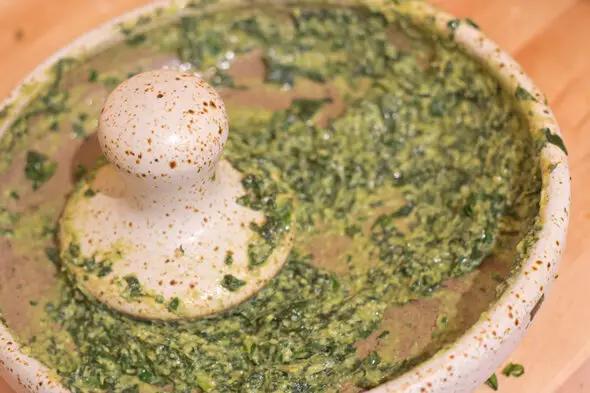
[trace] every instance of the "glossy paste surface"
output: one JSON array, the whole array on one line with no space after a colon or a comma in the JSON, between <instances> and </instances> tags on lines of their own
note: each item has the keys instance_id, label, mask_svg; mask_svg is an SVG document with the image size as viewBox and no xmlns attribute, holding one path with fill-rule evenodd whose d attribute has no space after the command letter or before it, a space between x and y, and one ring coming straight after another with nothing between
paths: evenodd
<instances>
[{"instance_id":1,"label":"glossy paste surface","mask_svg":"<svg viewBox=\"0 0 590 393\"><path fill-rule=\"evenodd\" d=\"M7 279L0 295L4 300L18 285L26 304L2 302L5 318L33 355L55 369L69 389L84 391L269 391L316 392L373 388L428 357L469 327L505 287L504 279L518 266L528 246L538 208L541 183L536 151L548 140L533 141L513 102L536 100L524 87L512 94L503 92L497 81L464 55L448 40L420 33L403 20L389 21L382 15L361 10L298 10L216 13L205 18L190 15L156 32L135 34L130 29L126 43L89 60L62 60L55 68L53 81L14 123L2 143L11 158L5 162L6 172L18 170L24 175L6 182L4 245L12 257L5 265L16 279ZM253 299L222 315L186 323L143 323L104 309L75 292L60 271L53 235L72 173L82 175L80 164L94 165L92 134L105 93L130 73L161 66L200 71L222 92L229 113L230 133L224 158L242 173L246 194L240 203L265 213L268 221L258 228L262 240L253 247L252 264L268 251L285 215L275 196L294 195L297 230L296 245L283 272ZM88 274L109 274L106 261L87 261ZM549 131L548 142L561 146L559 137Z\"/></svg>"}]
</instances>

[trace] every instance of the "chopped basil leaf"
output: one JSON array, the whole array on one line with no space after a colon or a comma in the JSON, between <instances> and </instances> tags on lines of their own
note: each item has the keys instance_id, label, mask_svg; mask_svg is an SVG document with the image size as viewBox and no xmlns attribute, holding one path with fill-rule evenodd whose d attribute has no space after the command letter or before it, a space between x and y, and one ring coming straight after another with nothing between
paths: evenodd
<instances>
[{"instance_id":1,"label":"chopped basil leaf","mask_svg":"<svg viewBox=\"0 0 590 393\"><path fill-rule=\"evenodd\" d=\"M133 299L142 296L142 288L140 283L136 276L132 275L129 275L124 277L124 279L127 285L126 291L126 295L130 298Z\"/></svg>"},{"instance_id":2,"label":"chopped basil leaf","mask_svg":"<svg viewBox=\"0 0 590 393\"><path fill-rule=\"evenodd\" d=\"M84 196L87 197L92 197L96 195L96 192L91 188L86 188L88 189L84 192Z\"/></svg>"},{"instance_id":3,"label":"chopped basil leaf","mask_svg":"<svg viewBox=\"0 0 590 393\"><path fill-rule=\"evenodd\" d=\"M84 177L85 177L87 173L87 169L82 165L81 164L77 164L74 174L74 179L76 182L80 180Z\"/></svg>"},{"instance_id":4,"label":"chopped basil leaf","mask_svg":"<svg viewBox=\"0 0 590 393\"><path fill-rule=\"evenodd\" d=\"M246 282L235 277L236 276L230 275L225 275L222 280L222 281L221 285L226 289L232 292L236 291L237 290L241 287L246 284Z\"/></svg>"},{"instance_id":5,"label":"chopped basil leaf","mask_svg":"<svg viewBox=\"0 0 590 393\"><path fill-rule=\"evenodd\" d=\"M74 258L78 258L80 256L81 250L79 244L73 242L69 244L68 250L69 254Z\"/></svg>"},{"instance_id":6,"label":"chopped basil leaf","mask_svg":"<svg viewBox=\"0 0 590 393\"><path fill-rule=\"evenodd\" d=\"M177 311L178 307L179 307L180 301L178 297L174 297L169 303L167 308L168 308L169 311Z\"/></svg>"},{"instance_id":7,"label":"chopped basil leaf","mask_svg":"<svg viewBox=\"0 0 590 393\"><path fill-rule=\"evenodd\" d=\"M525 101L528 100L536 101L536 98L528 91L520 86L518 86L515 91L515 95L516 99Z\"/></svg>"},{"instance_id":8,"label":"chopped basil leaf","mask_svg":"<svg viewBox=\"0 0 590 393\"><path fill-rule=\"evenodd\" d=\"M485 384L495 391L499 390L498 389L498 380L496 374L491 375L485 383Z\"/></svg>"},{"instance_id":9,"label":"chopped basil leaf","mask_svg":"<svg viewBox=\"0 0 590 393\"><path fill-rule=\"evenodd\" d=\"M49 261L56 265L60 264L60 252L58 248L53 247L49 247L44 250Z\"/></svg>"},{"instance_id":10,"label":"chopped basil leaf","mask_svg":"<svg viewBox=\"0 0 590 393\"><path fill-rule=\"evenodd\" d=\"M232 251L228 251L226 254L226 256L224 262L228 266L233 264L233 253Z\"/></svg>"},{"instance_id":11,"label":"chopped basil leaf","mask_svg":"<svg viewBox=\"0 0 590 393\"><path fill-rule=\"evenodd\" d=\"M510 363L503 369L502 373L503 375L508 377L510 376L515 377L519 377L523 375L525 371L524 367L520 364Z\"/></svg>"},{"instance_id":12,"label":"chopped basil leaf","mask_svg":"<svg viewBox=\"0 0 590 393\"><path fill-rule=\"evenodd\" d=\"M25 175L27 179L31 181L33 190L37 190L40 186L51 178L55 174L57 167L57 162L51 160L45 155L36 151L31 150L27 152L25 170Z\"/></svg>"},{"instance_id":13,"label":"chopped basil leaf","mask_svg":"<svg viewBox=\"0 0 590 393\"><path fill-rule=\"evenodd\" d=\"M136 46L146 41L147 37L145 34L138 34L126 40L126 44L130 46Z\"/></svg>"},{"instance_id":14,"label":"chopped basil leaf","mask_svg":"<svg viewBox=\"0 0 590 393\"><path fill-rule=\"evenodd\" d=\"M447 26L451 32L451 35L455 33L453 32L459 27L460 21L459 19L453 19L447 22Z\"/></svg>"},{"instance_id":15,"label":"chopped basil leaf","mask_svg":"<svg viewBox=\"0 0 590 393\"><path fill-rule=\"evenodd\" d=\"M561 149L566 155L567 157L568 153L568 152L564 143L562 139L558 134L554 133L553 134L549 128L545 128L544 131L546 137L548 142L555 145Z\"/></svg>"},{"instance_id":16,"label":"chopped basil leaf","mask_svg":"<svg viewBox=\"0 0 590 393\"><path fill-rule=\"evenodd\" d=\"M477 29L480 29L479 25L474 22L471 18L464 18L463 20L468 24L473 27Z\"/></svg>"},{"instance_id":17,"label":"chopped basil leaf","mask_svg":"<svg viewBox=\"0 0 590 393\"><path fill-rule=\"evenodd\" d=\"M90 82L96 82L98 79L98 72L95 70L91 70L89 71L88 80Z\"/></svg>"},{"instance_id":18,"label":"chopped basil leaf","mask_svg":"<svg viewBox=\"0 0 590 393\"><path fill-rule=\"evenodd\" d=\"M98 271L97 276L100 277L104 277L108 275L112 272L112 263L105 263L104 261L100 263L103 265Z\"/></svg>"},{"instance_id":19,"label":"chopped basil leaf","mask_svg":"<svg viewBox=\"0 0 590 393\"><path fill-rule=\"evenodd\" d=\"M72 126L73 132L75 136L81 139L87 139L87 136L83 125L79 123L73 123Z\"/></svg>"}]
</instances>

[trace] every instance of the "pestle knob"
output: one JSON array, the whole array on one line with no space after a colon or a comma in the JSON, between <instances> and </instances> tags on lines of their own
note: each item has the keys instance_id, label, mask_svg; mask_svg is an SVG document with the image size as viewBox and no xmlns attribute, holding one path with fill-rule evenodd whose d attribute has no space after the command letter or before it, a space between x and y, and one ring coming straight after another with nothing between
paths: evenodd
<instances>
[{"instance_id":1,"label":"pestle knob","mask_svg":"<svg viewBox=\"0 0 590 393\"><path fill-rule=\"evenodd\" d=\"M228 136L228 122L224 104L217 92L203 80L195 76L168 70L141 73L118 86L108 97L101 112L98 134L100 145L107 160L120 170L133 187L132 193L158 193L159 199L176 198L177 190L192 192L206 191L219 160ZM190 191L186 189L187 184L194 188Z\"/></svg>"},{"instance_id":2,"label":"pestle knob","mask_svg":"<svg viewBox=\"0 0 590 393\"><path fill-rule=\"evenodd\" d=\"M292 246L292 228L263 264L254 266L249 263L248 247L259 235L250 228L252 223L264 225L265 215L237 203L237 199L245 194L241 181L243 176L221 157L228 135L228 123L224 104L215 90L199 77L170 70L158 70L139 74L124 82L111 93L104 104L99 121L98 137L101 148L108 163L97 170L91 180L76 189L67 203L60 222L60 243L64 265L82 292L113 309L139 318L169 320L198 317L220 312L236 305L252 296L280 271Z\"/></svg>"}]
</instances>

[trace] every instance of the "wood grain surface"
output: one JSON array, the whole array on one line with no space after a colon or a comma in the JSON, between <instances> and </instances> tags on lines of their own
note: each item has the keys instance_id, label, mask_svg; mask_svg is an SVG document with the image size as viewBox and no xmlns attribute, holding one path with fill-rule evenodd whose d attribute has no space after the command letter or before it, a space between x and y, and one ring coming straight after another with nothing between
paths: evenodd
<instances>
[{"instance_id":1,"label":"wood grain surface","mask_svg":"<svg viewBox=\"0 0 590 393\"><path fill-rule=\"evenodd\" d=\"M501 393L571 393L590 392L590 275L590 238L586 231L590 231L590 52L587 41L590 36L590 0L433 0L441 7L461 17L471 17L496 42L515 57L546 94L561 126L568 149L573 182L572 213L567 247L559 278L530 331L510 360L525 365L526 373L520 378L499 378ZM149 2L146 0L0 0L0 97L4 97L42 60L80 34L130 9ZM0 379L0 393L11 393L10 389ZM491 392L490 388L482 387L477 393Z\"/></svg>"}]
</instances>

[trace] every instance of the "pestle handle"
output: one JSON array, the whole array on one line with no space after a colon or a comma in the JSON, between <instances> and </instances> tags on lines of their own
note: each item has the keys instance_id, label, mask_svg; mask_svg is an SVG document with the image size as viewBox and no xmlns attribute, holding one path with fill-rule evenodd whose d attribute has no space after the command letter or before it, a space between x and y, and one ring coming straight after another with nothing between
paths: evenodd
<instances>
[{"instance_id":1,"label":"pestle handle","mask_svg":"<svg viewBox=\"0 0 590 393\"><path fill-rule=\"evenodd\" d=\"M205 184L218 163L228 136L228 121L224 104L218 93L202 79L195 75L169 70L155 70L136 75L119 85L107 98L100 115L98 132L99 142L106 159L124 174L140 181L141 186L175 185L179 182L197 184Z\"/></svg>"}]
</instances>

